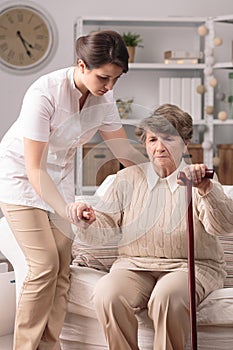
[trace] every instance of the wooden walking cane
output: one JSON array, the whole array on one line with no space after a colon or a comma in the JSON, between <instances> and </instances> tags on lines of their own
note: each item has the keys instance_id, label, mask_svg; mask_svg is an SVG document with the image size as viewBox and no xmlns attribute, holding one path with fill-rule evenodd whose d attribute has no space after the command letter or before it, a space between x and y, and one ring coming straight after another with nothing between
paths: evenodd
<instances>
[{"instance_id":1,"label":"wooden walking cane","mask_svg":"<svg viewBox=\"0 0 233 350\"><path fill-rule=\"evenodd\" d=\"M190 320L191 342L191 350L197 350L197 336L196 313L196 298L195 275L195 271L194 238L193 216L192 201L192 180L187 179L185 173L181 171L178 175L178 179L182 181L187 187L186 194L186 200L188 207L187 215L186 217L187 223L186 228L187 226L188 250L188 260L189 282L189 287L190 309ZM213 178L214 171L210 169L206 170L205 178Z\"/></svg>"}]
</instances>

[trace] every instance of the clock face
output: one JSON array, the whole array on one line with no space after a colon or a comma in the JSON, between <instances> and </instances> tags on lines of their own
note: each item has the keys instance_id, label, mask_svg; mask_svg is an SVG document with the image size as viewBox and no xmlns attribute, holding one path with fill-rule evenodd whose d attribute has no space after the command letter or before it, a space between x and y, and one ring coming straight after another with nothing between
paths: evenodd
<instances>
[{"instance_id":1,"label":"clock face","mask_svg":"<svg viewBox=\"0 0 233 350\"><path fill-rule=\"evenodd\" d=\"M28 6L12 6L2 11L0 17L0 60L2 64L10 68L21 70L31 69L38 66L41 63L50 55L53 44L53 33L52 28L46 17L42 13L35 9Z\"/></svg>"}]
</instances>

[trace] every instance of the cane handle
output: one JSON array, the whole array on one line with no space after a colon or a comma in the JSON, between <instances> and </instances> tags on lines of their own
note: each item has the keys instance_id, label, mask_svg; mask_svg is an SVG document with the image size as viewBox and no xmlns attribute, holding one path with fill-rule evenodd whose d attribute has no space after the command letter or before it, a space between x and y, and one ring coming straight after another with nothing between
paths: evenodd
<instances>
[{"instance_id":1,"label":"cane handle","mask_svg":"<svg viewBox=\"0 0 233 350\"><path fill-rule=\"evenodd\" d=\"M191 181L187 179L186 174L182 171L181 170L178 174L177 179L182 181L185 185L187 181ZM204 178L212 179L214 175L214 170L212 169L206 169Z\"/></svg>"}]
</instances>

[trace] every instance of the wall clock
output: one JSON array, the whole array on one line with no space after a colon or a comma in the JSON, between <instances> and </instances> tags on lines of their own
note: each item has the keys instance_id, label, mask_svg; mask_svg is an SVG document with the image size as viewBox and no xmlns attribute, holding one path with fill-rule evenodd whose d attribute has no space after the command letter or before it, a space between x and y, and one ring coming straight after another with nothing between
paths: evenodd
<instances>
[{"instance_id":1,"label":"wall clock","mask_svg":"<svg viewBox=\"0 0 233 350\"><path fill-rule=\"evenodd\" d=\"M21 72L30 71L45 63L52 54L55 45L54 38L55 40L54 26L52 22L45 13L30 5L13 5L4 8L1 12L0 17L0 61L3 66L9 69Z\"/></svg>"}]
</instances>

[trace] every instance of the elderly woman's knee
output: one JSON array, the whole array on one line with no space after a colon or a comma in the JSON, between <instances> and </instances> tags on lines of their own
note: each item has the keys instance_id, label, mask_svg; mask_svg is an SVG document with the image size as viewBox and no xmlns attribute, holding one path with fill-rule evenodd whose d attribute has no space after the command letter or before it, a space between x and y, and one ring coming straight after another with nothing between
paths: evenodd
<instances>
[{"instance_id":1,"label":"elderly woman's knee","mask_svg":"<svg viewBox=\"0 0 233 350\"><path fill-rule=\"evenodd\" d=\"M99 309L101 306L106 307L119 303L120 299L120 294L118 290L114 284L109 281L109 275L106 275L99 280L96 285L93 292L93 300L95 307Z\"/></svg>"},{"instance_id":2,"label":"elderly woman's knee","mask_svg":"<svg viewBox=\"0 0 233 350\"><path fill-rule=\"evenodd\" d=\"M158 288L154 294L153 292L148 303L148 311L149 315L153 320L153 315L158 315L160 311L161 312L165 313L170 317L175 317L175 316L188 313L188 301L186 297L182 293L178 293L177 289L174 290L170 289Z\"/></svg>"}]
</instances>

